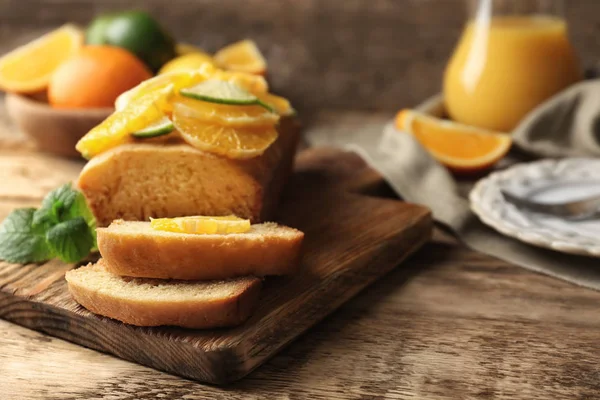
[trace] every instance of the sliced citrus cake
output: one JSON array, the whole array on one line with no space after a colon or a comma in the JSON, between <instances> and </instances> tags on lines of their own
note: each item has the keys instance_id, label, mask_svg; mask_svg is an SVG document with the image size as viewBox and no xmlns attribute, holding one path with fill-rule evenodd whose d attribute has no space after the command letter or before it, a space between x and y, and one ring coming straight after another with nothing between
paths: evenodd
<instances>
[{"instance_id":1,"label":"sliced citrus cake","mask_svg":"<svg viewBox=\"0 0 600 400\"><path fill-rule=\"evenodd\" d=\"M98 221L99 226L105 226L116 219L136 220L193 215L237 215L255 222L272 219L283 185L291 170L299 136L299 128L293 109L287 100L268 92L268 85L262 76L241 72L224 71L204 63L200 68L156 76L120 96L116 102L116 112L80 140L76 148L90 160L80 175L78 183Z\"/></svg>"}]
</instances>

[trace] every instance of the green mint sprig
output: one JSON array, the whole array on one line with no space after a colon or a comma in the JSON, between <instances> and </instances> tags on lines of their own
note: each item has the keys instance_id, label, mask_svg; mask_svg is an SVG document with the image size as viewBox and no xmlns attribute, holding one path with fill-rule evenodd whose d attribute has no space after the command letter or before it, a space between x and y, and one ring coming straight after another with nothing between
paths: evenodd
<instances>
[{"instance_id":1,"label":"green mint sprig","mask_svg":"<svg viewBox=\"0 0 600 400\"><path fill-rule=\"evenodd\" d=\"M96 221L88 207L82 193L74 189L70 183L53 190L45 197L39 209L31 208L15 209L0 225L0 259L10 262L19 263L41 262L56 258L71 263L80 261L88 256L90 252L96 248Z\"/></svg>"},{"instance_id":2,"label":"green mint sprig","mask_svg":"<svg viewBox=\"0 0 600 400\"><path fill-rule=\"evenodd\" d=\"M10 213L0 226L0 258L7 261L17 263L40 262L53 258L53 253L46 241L44 228L34 228L33 221L34 214L36 210L32 208L15 209L11 214Z\"/></svg>"}]
</instances>

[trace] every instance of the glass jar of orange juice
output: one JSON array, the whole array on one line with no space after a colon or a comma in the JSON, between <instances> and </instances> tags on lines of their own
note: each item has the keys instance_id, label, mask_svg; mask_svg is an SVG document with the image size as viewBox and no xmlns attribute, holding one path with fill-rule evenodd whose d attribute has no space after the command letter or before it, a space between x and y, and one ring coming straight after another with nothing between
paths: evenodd
<instances>
[{"instance_id":1,"label":"glass jar of orange juice","mask_svg":"<svg viewBox=\"0 0 600 400\"><path fill-rule=\"evenodd\" d=\"M449 116L455 121L498 131L509 132L535 107L553 95L582 78L582 74L576 54L567 37L567 25L563 17L563 2L558 0L480 0L471 2L471 17L466 26L459 43L445 71L444 84L444 99Z\"/></svg>"}]
</instances>

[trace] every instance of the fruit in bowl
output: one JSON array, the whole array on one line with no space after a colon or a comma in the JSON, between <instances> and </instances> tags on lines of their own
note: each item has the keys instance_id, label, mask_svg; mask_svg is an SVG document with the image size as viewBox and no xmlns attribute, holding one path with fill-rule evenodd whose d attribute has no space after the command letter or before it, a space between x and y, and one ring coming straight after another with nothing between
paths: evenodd
<instances>
[{"instance_id":1,"label":"fruit in bowl","mask_svg":"<svg viewBox=\"0 0 600 400\"><path fill-rule=\"evenodd\" d=\"M7 54L0 59L0 88L8 93L6 103L8 112L17 126L35 142L40 150L64 156L79 156L73 146L87 131L114 112L114 101L123 92L152 77L152 73L144 62L128 51L120 47L87 45L84 41L84 33L80 28L69 24L55 30Z\"/></svg>"},{"instance_id":2,"label":"fruit in bowl","mask_svg":"<svg viewBox=\"0 0 600 400\"><path fill-rule=\"evenodd\" d=\"M0 89L8 93L7 106L8 112L18 127L35 141L40 149L61 155L76 156L74 144L92 127L97 125L114 111L114 104L119 96L154 76L155 71L161 74L196 70L206 64L228 70L259 74L266 73L266 61L252 40L243 40L219 50L214 56L195 46L176 42L172 37L154 18L142 11L124 11L99 16L93 20L85 31L72 24L68 24L53 31L0 57ZM159 124L142 131L139 135L154 135L155 131L165 132L165 127Z\"/></svg>"},{"instance_id":3,"label":"fruit in bowl","mask_svg":"<svg viewBox=\"0 0 600 400\"><path fill-rule=\"evenodd\" d=\"M167 62L176 56L176 45L173 39L160 25L154 18L142 11L127 11L118 13L102 15L92 22L86 32L86 43L94 45L108 45L126 49L143 61L152 71L156 72Z\"/></svg>"},{"instance_id":4,"label":"fruit in bowl","mask_svg":"<svg viewBox=\"0 0 600 400\"><path fill-rule=\"evenodd\" d=\"M56 108L112 108L117 97L124 92L153 76L150 70L136 57L122 48L107 46L84 46L74 55L59 66L53 74L48 87L48 96L49 104Z\"/></svg>"},{"instance_id":5,"label":"fruit in bowl","mask_svg":"<svg viewBox=\"0 0 600 400\"><path fill-rule=\"evenodd\" d=\"M0 88L5 91L26 94L41 92L46 89L54 71L60 64L78 51L83 44L83 34L80 29L73 25L66 25L8 53L0 59Z\"/></svg>"}]
</instances>

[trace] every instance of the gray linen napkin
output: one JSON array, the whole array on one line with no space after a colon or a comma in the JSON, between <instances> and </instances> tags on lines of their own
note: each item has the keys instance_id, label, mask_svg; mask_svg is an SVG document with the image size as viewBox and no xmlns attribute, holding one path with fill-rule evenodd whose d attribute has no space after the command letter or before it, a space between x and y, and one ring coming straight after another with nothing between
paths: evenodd
<instances>
[{"instance_id":1,"label":"gray linen napkin","mask_svg":"<svg viewBox=\"0 0 600 400\"><path fill-rule=\"evenodd\" d=\"M383 130L383 134L377 135L371 130L350 132L343 130L328 132L327 136L316 131L306 139L313 145L327 145L339 147L354 151L375 169L379 171L399 196L410 202L426 205L431 209L436 220L447 227L465 244L475 250L523 267L589 288L600 290L600 266L597 259L565 254L528 245L500 234L485 225L470 211L469 202L464 192L447 170L435 161L411 135L397 131L390 122ZM425 108L439 105L439 99L433 99Z\"/></svg>"},{"instance_id":2,"label":"gray linen napkin","mask_svg":"<svg viewBox=\"0 0 600 400\"><path fill-rule=\"evenodd\" d=\"M573 86L558 94L533 110L513 132L514 141L517 146L533 154L545 157L586 156L600 156L600 80L586 81Z\"/></svg>"}]
</instances>

